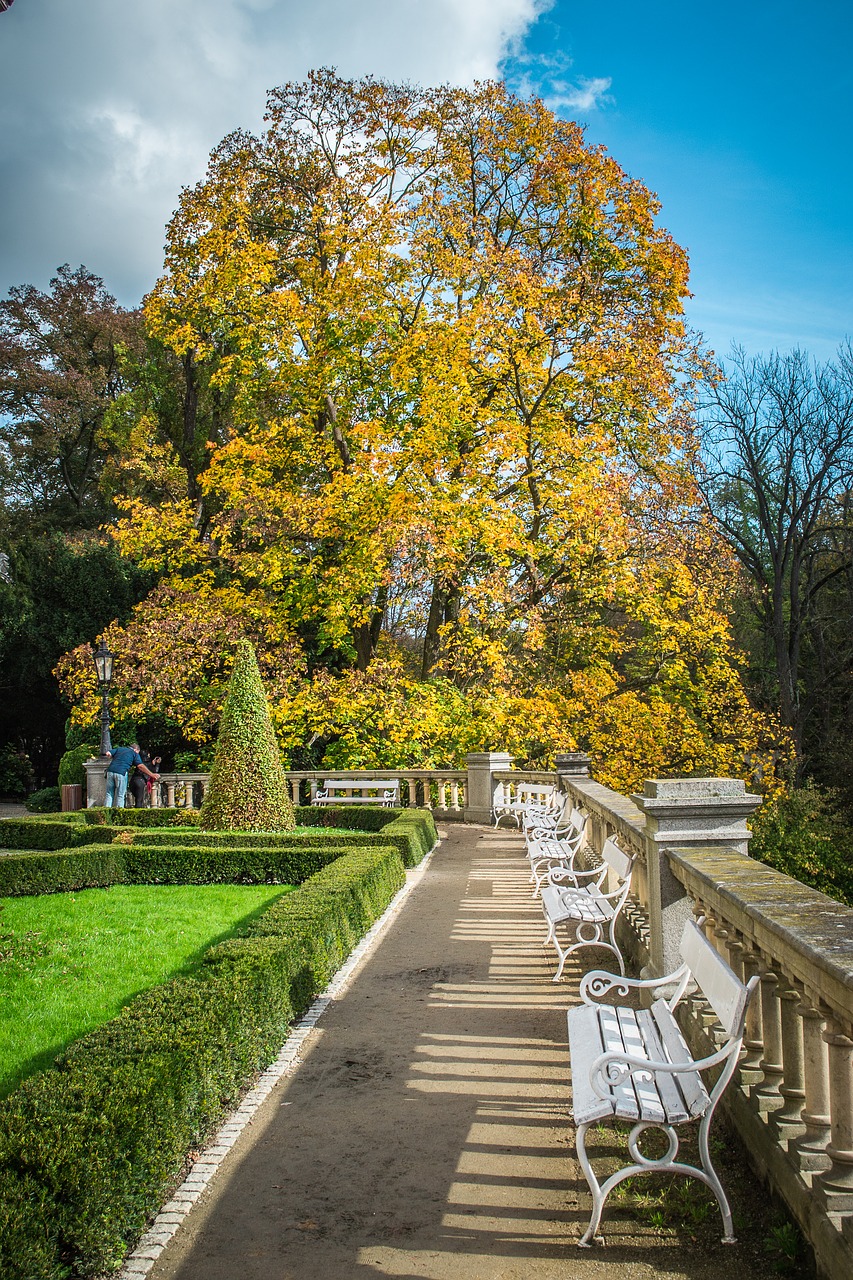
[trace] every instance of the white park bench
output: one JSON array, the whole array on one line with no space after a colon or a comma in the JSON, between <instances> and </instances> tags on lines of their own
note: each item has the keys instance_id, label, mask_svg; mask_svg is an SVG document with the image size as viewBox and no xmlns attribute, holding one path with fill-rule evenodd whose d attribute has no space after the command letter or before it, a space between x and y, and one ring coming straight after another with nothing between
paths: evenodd
<instances>
[{"instance_id":1,"label":"white park bench","mask_svg":"<svg viewBox=\"0 0 853 1280\"><path fill-rule=\"evenodd\" d=\"M527 840L527 853L531 868L531 881L534 885L532 897L536 897L552 871L560 870L574 875L575 858L585 844L587 819L583 812L573 807L569 823L561 835L547 834L534 838L531 834Z\"/></svg>"},{"instance_id":2,"label":"white park bench","mask_svg":"<svg viewBox=\"0 0 853 1280\"><path fill-rule=\"evenodd\" d=\"M548 925L548 932L543 944L553 943L559 957L559 963L553 982L559 981L568 956L584 947L595 946L609 949L617 959L621 974L625 972L624 960L615 939L616 924L628 898L635 856L626 854L611 837L603 845L601 866L588 871L565 868L551 870L541 890L543 911ZM557 930L564 929L569 934L568 945L562 947ZM616 887L607 892L606 883L610 871L615 875Z\"/></svg>"},{"instance_id":3,"label":"white park bench","mask_svg":"<svg viewBox=\"0 0 853 1280\"><path fill-rule=\"evenodd\" d=\"M736 1068L741 1047L747 1006L760 977L755 976L744 986L692 920L686 924L679 947L684 963L675 973L656 980L639 980L598 971L590 972L581 981L580 994L584 1003L568 1011L574 1117L578 1158L592 1192L593 1206L589 1226L578 1244L588 1247L596 1236L604 1204L613 1188L626 1178L645 1173L669 1172L699 1178L713 1191L722 1214L725 1243L734 1243L731 1210L710 1156L709 1131L715 1107ZM717 1051L699 1060L693 1058L673 1014L692 978L722 1024L727 1040ZM584 1146L588 1128L611 1118L632 1124L628 1145L632 1161L599 1184ZM677 1127L699 1119L698 1142L701 1168L678 1161ZM627 1001L631 990L644 989L653 996L655 989L670 989L669 997L655 999L648 1009L598 1002L610 994ZM647 1128L661 1129L669 1142L665 1154L653 1159L639 1150L639 1141ZM708 1070L719 1070L714 1085L707 1088L702 1076Z\"/></svg>"},{"instance_id":4,"label":"white park bench","mask_svg":"<svg viewBox=\"0 0 853 1280\"><path fill-rule=\"evenodd\" d=\"M510 818L520 827L526 815L545 815L562 808L563 798L552 784L539 784L519 783L513 784L514 794L510 799L508 790L509 784L498 782L494 788L492 808L495 828L499 825L500 820L505 817Z\"/></svg>"},{"instance_id":5,"label":"white park bench","mask_svg":"<svg viewBox=\"0 0 853 1280\"><path fill-rule=\"evenodd\" d=\"M320 806L331 806L351 804L367 804L390 808L400 806L400 779L360 779L353 780L329 778L324 780L312 792L311 803Z\"/></svg>"}]
</instances>

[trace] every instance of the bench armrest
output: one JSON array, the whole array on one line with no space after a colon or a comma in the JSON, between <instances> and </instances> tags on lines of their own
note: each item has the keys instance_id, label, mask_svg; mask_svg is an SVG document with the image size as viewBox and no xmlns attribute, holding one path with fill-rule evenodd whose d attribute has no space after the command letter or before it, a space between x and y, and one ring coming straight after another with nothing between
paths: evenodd
<instances>
[{"instance_id":1,"label":"bench armrest","mask_svg":"<svg viewBox=\"0 0 853 1280\"><path fill-rule=\"evenodd\" d=\"M618 1050L607 1051L594 1060L590 1067L589 1076L590 1085L596 1094L604 1100L610 1101L614 1089L636 1074L640 1077L663 1073L675 1076L691 1073L701 1073L727 1061L740 1049L741 1037L727 1041L721 1049L702 1059L688 1059L682 1062L660 1061L629 1054ZM722 1075L718 1084L725 1079Z\"/></svg>"},{"instance_id":2,"label":"bench armrest","mask_svg":"<svg viewBox=\"0 0 853 1280\"><path fill-rule=\"evenodd\" d=\"M598 1003L606 996L628 997L632 990L646 990L653 991L658 988L676 985L676 990L666 1003L671 1012L676 1007L683 995L691 976L689 966L683 963L678 969L659 978L647 979L625 977L602 970L592 970L583 975L580 982L579 994L583 1003L593 1005Z\"/></svg>"}]
</instances>

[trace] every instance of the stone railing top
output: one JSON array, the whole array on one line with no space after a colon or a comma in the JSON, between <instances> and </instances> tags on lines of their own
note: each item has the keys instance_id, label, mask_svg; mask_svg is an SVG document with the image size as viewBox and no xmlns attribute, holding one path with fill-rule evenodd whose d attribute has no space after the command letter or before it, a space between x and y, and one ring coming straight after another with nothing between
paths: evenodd
<instances>
[{"instance_id":1,"label":"stone railing top","mask_svg":"<svg viewBox=\"0 0 853 1280\"><path fill-rule=\"evenodd\" d=\"M351 770L331 767L322 769L304 770L284 769L285 776L292 779L313 779L338 778L344 780L399 778L410 779L467 779L467 770L452 768L404 769L393 768L369 770Z\"/></svg>"},{"instance_id":2,"label":"stone railing top","mask_svg":"<svg viewBox=\"0 0 853 1280\"><path fill-rule=\"evenodd\" d=\"M840 1014L848 1024L853 1016L853 909L742 853L714 848L673 848L666 849L672 871L690 893L716 910L767 955L777 960L787 975L802 983L806 989Z\"/></svg>"},{"instance_id":3,"label":"stone railing top","mask_svg":"<svg viewBox=\"0 0 853 1280\"><path fill-rule=\"evenodd\" d=\"M545 771L508 769L506 770L492 770L492 776L494 780L502 782L510 782L515 784L526 783L540 785L557 785L558 777L555 771Z\"/></svg>"},{"instance_id":4,"label":"stone railing top","mask_svg":"<svg viewBox=\"0 0 853 1280\"><path fill-rule=\"evenodd\" d=\"M645 822L644 815L633 800L586 777L563 775L563 787L581 799L584 808L590 813L609 823L630 847L645 855Z\"/></svg>"}]
</instances>

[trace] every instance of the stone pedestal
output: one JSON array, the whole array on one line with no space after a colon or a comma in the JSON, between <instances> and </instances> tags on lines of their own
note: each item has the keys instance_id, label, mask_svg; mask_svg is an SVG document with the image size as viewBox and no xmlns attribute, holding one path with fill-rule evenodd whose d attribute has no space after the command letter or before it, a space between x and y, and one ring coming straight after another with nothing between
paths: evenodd
<instances>
[{"instance_id":1,"label":"stone pedestal","mask_svg":"<svg viewBox=\"0 0 853 1280\"><path fill-rule=\"evenodd\" d=\"M649 976L659 977L676 969L680 963L679 943L685 922L692 914L690 901L680 883L671 872L665 851L666 847L715 847L746 855L751 834L745 821L761 803L761 797L747 792L741 780L721 778L671 780L646 780L644 794L631 797L646 817L646 846L650 923L650 955Z\"/></svg>"},{"instance_id":2,"label":"stone pedestal","mask_svg":"<svg viewBox=\"0 0 853 1280\"><path fill-rule=\"evenodd\" d=\"M106 771L109 761L107 757L99 757L85 762L84 766L86 773L86 794L85 807L104 806L106 796Z\"/></svg>"},{"instance_id":3,"label":"stone pedestal","mask_svg":"<svg viewBox=\"0 0 853 1280\"><path fill-rule=\"evenodd\" d=\"M493 800L495 785L493 774L511 769L512 759L507 752L479 752L466 755L466 764L468 773L467 786L467 801L464 813L464 822L490 824L493 820Z\"/></svg>"}]
</instances>

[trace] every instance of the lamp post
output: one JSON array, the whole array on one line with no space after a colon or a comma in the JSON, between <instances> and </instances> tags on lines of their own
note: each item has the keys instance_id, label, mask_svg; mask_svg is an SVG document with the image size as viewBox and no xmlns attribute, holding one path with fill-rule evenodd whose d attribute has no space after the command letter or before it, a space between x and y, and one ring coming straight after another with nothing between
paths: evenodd
<instances>
[{"instance_id":1,"label":"lamp post","mask_svg":"<svg viewBox=\"0 0 853 1280\"><path fill-rule=\"evenodd\" d=\"M112 751L109 723L109 692L112 679L113 656L102 637L98 650L93 653L93 658L97 673L99 687L102 696L100 754L103 758Z\"/></svg>"}]
</instances>

